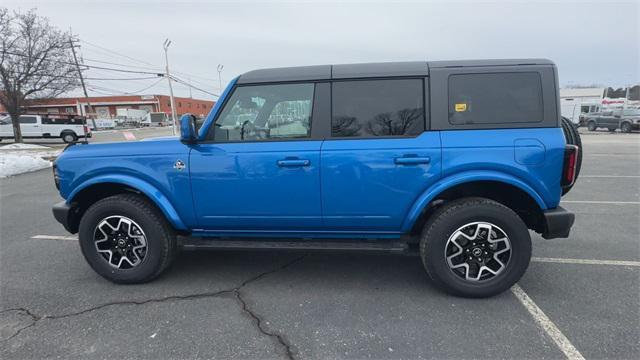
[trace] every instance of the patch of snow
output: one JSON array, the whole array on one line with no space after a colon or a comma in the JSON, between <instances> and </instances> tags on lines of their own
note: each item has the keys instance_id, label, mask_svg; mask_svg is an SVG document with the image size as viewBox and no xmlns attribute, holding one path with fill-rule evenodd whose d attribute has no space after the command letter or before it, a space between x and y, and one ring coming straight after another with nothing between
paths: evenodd
<instances>
[{"instance_id":1,"label":"patch of snow","mask_svg":"<svg viewBox=\"0 0 640 360\"><path fill-rule=\"evenodd\" d=\"M45 160L39 156L15 154L0 154L0 178L38 170L52 166L51 161Z\"/></svg>"},{"instance_id":2,"label":"patch of snow","mask_svg":"<svg viewBox=\"0 0 640 360\"><path fill-rule=\"evenodd\" d=\"M49 147L40 145L33 144L19 143L12 143L14 144L3 145L5 146L0 146L0 150L13 150L32 149L49 149Z\"/></svg>"}]
</instances>

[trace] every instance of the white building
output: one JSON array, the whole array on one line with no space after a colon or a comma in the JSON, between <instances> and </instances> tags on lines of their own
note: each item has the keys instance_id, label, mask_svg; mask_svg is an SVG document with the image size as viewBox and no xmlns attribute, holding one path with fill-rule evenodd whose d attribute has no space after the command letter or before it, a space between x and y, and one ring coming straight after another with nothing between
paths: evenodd
<instances>
[{"instance_id":1,"label":"white building","mask_svg":"<svg viewBox=\"0 0 640 360\"><path fill-rule=\"evenodd\" d=\"M605 88L560 88L560 96L561 112L562 116L569 118L572 122L577 123L579 122L579 115L582 113L587 113L599 111L604 97Z\"/></svg>"},{"instance_id":2,"label":"white building","mask_svg":"<svg viewBox=\"0 0 640 360\"><path fill-rule=\"evenodd\" d=\"M636 85L625 88L606 88L602 87L584 88L564 88L560 89L561 114L576 123L578 123L580 114L601 111L613 111L620 110L624 108L636 108L640 106L640 85Z\"/></svg>"}]
</instances>

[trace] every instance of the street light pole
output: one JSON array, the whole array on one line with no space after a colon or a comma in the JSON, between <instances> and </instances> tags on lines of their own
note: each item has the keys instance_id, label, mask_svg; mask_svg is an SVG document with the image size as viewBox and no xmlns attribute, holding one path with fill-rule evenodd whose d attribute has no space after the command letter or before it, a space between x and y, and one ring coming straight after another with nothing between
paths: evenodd
<instances>
[{"instance_id":1,"label":"street light pole","mask_svg":"<svg viewBox=\"0 0 640 360\"><path fill-rule=\"evenodd\" d=\"M170 98L172 118L172 129L173 135L176 135L176 110L174 97L172 88L171 79L169 68L168 55L168 48L171 43L171 41L167 38L163 44L163 48L165 53L166 73L165 75L168 81L169 88L170 94Z\"/></svg>"},{"instance_id":2,"label":"street light pole","mask_svg":"<svg viewBox=\"0 0 640 360\"><path fill-rule=\"evenodd\" d=\"M223 91L222 86L221 73L224 66L222 64L218 64L217 69L219 81L219 92L221 93Z\"/></svg>"}]
</instances>

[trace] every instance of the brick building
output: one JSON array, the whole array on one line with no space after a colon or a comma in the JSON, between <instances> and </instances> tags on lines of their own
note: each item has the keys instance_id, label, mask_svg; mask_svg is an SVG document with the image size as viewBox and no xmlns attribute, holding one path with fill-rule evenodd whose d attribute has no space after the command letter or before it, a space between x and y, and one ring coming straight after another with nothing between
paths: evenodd
<instances>
[{"instance_id":1,"label":"brick building","mask_svg":"<svg viewBox=\"0 0 640 360\"><path fill-rule=\"evenodd\" d=\"M170 97L165 95L129 95L125 96L111 96L89 97L88 100L98 118L116 118L116 109L139 109L146 110L150 112L163 112L170 116L171 112ZM82 115L87 114L87 98L81 97L75 97L73 98L59 98L30 100L26 108L26 113L32 113L36 112L45 113L65 113ZM216 102L212 101L180 97L175 97L176 112L178 116L186 113L190 113L200 116L206 116ZM5 111L0 104L0 113Z\"/></svg>"}]
</instances>

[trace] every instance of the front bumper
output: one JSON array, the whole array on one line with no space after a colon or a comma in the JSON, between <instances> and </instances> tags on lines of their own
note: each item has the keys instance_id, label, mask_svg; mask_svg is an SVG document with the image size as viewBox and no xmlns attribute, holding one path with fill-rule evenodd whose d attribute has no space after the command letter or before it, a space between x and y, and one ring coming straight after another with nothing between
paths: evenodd
<instances>
[{"instance_id":1,"label":"front bumper","mask_svg":"<svg viewBox=\"0 0 640 360\"><path fill-rule=\"evenodd\" d=\"M73 221L73 217L75 214L77 209L63 201L54 205L52 209L53 215L56 220L69 232L73 234L77 233L77 222Z\"/></svg>"},{"instance_id":2,"label":"front bumper","mask_svg":"<svg viewBox=\"0 0 640 360\"><path fill-rule=\"evenodd\" d=\"M542 237L546 239L561 238L566 238L568 237L572 226L575 220L575 215L572 213L559 206L557 208L543 212L544 218L545 231L542 233Z\"/></svg>"}]
</instances>

